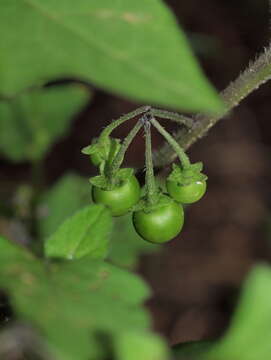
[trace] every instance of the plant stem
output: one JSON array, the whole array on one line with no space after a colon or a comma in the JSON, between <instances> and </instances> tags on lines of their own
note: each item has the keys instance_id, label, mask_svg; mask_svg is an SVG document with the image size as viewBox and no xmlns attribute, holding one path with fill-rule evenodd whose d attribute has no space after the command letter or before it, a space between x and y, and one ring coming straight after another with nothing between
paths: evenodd
<instances>
[{"instance_id":1,"label":"plant stem","mask_svg":"<svg viewBox=\"0 0 271 360\"><path fill-rule=\"evenodd\" d=\"M120 117L119 119L115 120L112 122L101 132L100 139L101 142L110 135L113 130L123 123L141 114L150 110L150 106L142 106L133 111L126 114Z\"/></svg>"},{"instance_id":2,"label":"plant stem","mask_svg":"<svg viewBox=\"0 0 271 360\"><path fill-rule=\"evenodd\" d=\"M174 137L179 144L185 149L189 148L194 143L201 138L206 135L209 130L220 120L239 104L247 96L266 82L271 79L271 46L269 46L254 62L250 64L248 68L234 81L220 94L225 104L225 109L222 113L215 115L207 115L199 114L194 117L194 126L188 131L183 129L177 132ZM154 154L154 163L158 168L171 162L175 159L176 155L167 143L163 147Z\"/></svg>"},{"instance_id":3,"label":"plant stem","mask_svg":"<svg viewBox=\"0 0 271 360\"><path fill-rule=\"evenodd\" d=\"M151 108L151 109L149 112L151 115L165 119L168 119L178 123L182 125L184 125L190 128L194 125L194 121L193 119L183 115L177 113L159 109Z\"/></svg>"},{"instance_id":4,"label":"plant stem","mask_svg":"<svg viewBox=\"0 0 271 360\"><path fill-rule=\"evenodd\" d=\"M165 130L155 118L152 118L150 121L162 136L163 136L179 158L183 168L188 168L190 165L190 161L188 157L175 139Z\"/></svg>"},{"instance_id":5,"label":"plant stem","mask_svg":"<svg viewBox=\"0 0 271 360\"><path fill-rule=\"evenodd\" d=\"M156 203L158 194L155 179L153 167L152 153L151 134L151 125L150 121L146 119L144 123L145 137L145 159L146 173L145 180L147 192L147 201L148 205L152 205Z\"/></svg>"},{"instance_id":6,"label":"plant stem","mask_svg":"<svg viewBox=\"0 0 271 360\"><path fill-rule=\"evenodd\" d=\"M112 163L109 167L107 173L107 175L109 178L110 183L113 184L115 179L115 177L122 163L125 154L129 146L136 135L142 126L142 122L139 120L126 137L123 142L119 151L115 157Z\"/></svg>"}]
</instances>

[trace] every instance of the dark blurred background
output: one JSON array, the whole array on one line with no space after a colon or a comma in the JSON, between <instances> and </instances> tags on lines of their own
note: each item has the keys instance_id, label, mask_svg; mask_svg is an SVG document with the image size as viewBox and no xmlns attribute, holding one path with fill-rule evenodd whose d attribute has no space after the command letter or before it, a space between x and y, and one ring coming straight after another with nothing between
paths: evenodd
<instances>
[{"instance_id":1,"label":"dark blurred background","mask_svg":"<svg viewBox=\"0 0 271 360\"><path fill-rule=\"evenodd\" d=\"M205 171L209 178L209 187L206 196L198 203L186 209L186 221L184 230L179 237L165 246L162 252L142 257L139 270L150 284L153 290L153 297L147 305L152 311L155 329L167 336L171 344L187 341L212 338L220 335L228 325L243 279L255 262L270 260L271 256L268 228L271 197L270 185L271 175L270 168L271 121L271 84L267 83L247 99L224 120L212 129L208 135L188 151L192 161L204 161ZM192 0L186 1L168 0L167 2L184 28L206 74L219 91L224 89L269 42L270 34L268 0ZM140 105L107 94L95 88L94 96L88 107L75 119L69 136L54 146L46 160L45 182L49 185L70 169L86 176L96 173L88 161L79 150L89 143L92 137L97 136L105 124ZM30 166L26 164L14 165L1 158L1 189L8 195L19 179L24 183L30 176ZM130 166L142 167L144 159L143 138L138 137L128 153L127 162ZM124 137L130 127L124 125L114 133L118 137ZM156 148L162 144L161 137L154 133L153 143ZM171 123L168 129L175 130Z\"/></svg>"}]
</instances>

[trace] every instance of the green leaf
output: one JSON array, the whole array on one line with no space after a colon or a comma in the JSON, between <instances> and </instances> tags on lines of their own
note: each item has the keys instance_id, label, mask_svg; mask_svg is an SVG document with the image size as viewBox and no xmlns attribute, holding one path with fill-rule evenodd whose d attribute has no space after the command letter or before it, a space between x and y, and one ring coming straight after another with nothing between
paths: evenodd
<instances>
[{"instance_id":1,"label":"green leaf","mask_svg":"<svg viewBox=\"0 0 271 360\"><path fill-rule=\"evenodd\" d=\"M73 215L76 211L89 204L91 200L91 188L87 180L75 174L68 174L64 176L45 193L40 200L38 208L39 216L38 228L41 239L48 237L54 233L64 220ZM155 252L159 250L160 246L151 244L143 240L135 231L132 222L131 213L124 216L113 218L113 229L110 238L110 249L108 257L114 264L127 268L134 268L138 265L139 255Z\"/></svg>"},{"instance_id":2,"label":"green leaf","mask_svg":"<svg viewBox=\"0 0 271 360\"><path fill-rule=\"evenodd\" d=\"M176 345L172 348L174 359L179 360L197 360L202 359L203 355L209 351L212 347L214 345L214 341L195 341L193 342L183 343Z\"/></svg>"},{"instance_id":3,"label":"green leaf","mask_svg":"<svg viewBox=\"0 0 271 360\"><path fill-rule=\"evenodd\" d=\"M82 149L81 152L86 155L89 155L98 154L100 151L99 145L97 143L93 143L95 144L89 145L87 146Z\"/></svg>"},{"instance_id":4,"label":"green leaf","mask_svg":"<svg viewBox=\"0 0 271 360\"><path fill-rule=\"evenodd\" d=\"M91 187L89 184L87 179L71 173L72 174L67 174L58 180L47 192L43 194L39 201L38 208L39 217L38 226L38 230L41 238L44 239L53 234L61 223L78 210L91 203Z\"/></svg>"},{"instance_id":5,"label":"green leaf","mask_svg":"<svg viewBox=\"0 0 271 360\"><path fill-rule=\"evenodd\" d=\"M150 334L150 319L142 305L149 295L149 290L140 278L105 262L86 258L75 261L52 264L44 264L39 260L35 258L24 249L12 244L0 237L0 288L7 292L12 308L19 321L27 322L39 331L55 360L79 360L115 358L115 354L123 354L129 346L140 345L142 349L146 349L147 360L156 359L166 359L165 355L167 350L161 339ZM113 343L113 355L110 344ZM132 356L125 360L133 359Z\"/></svg>"},{"instance_id":6,"label":"green leaf","mask_svg":"<svg viewBox=\"0 0 271 360\"><path fill-rule=\"evenodd\" d=\"M206 181L208 178L205 174L201 173L202 169L203 169L203 165L200 161L199 163L191 164L189 166L184 169L178 165L174 164L173 163L172 170L168 177L168 180L173 181L185 186L197 181Z\"/></svg>"},{"instance_id":7,"label":"green leaf","mask_svg":"<svg viewBox=\"0 0 271 360\"><path fill-rule=\"evenodd\" d=\"M56 231L53 235L48 238L45 243L45 252L47 257L58 257L68 259L80 258L87 255L96 258L104 258L108 251L108 242L112 227L112 218L108 209L101 205L90 205L79 211L74 215L66 220Z\"/></svg>"},{"instance_id":8,"label":"green leaf","mask_svg":"<svg viewBox=\"0 0 271 360\"><path fill-rule=\"evenodd\" d=\"M91 177L89 180L89 181L92 186L98 187L104 189L108 186L109 182L108 183L108 178L103 175L96 175L98 176Z\"/></svg>"},{"instance_id":9,"label":"green leaf","mask_svg":"<svg viewBox=\"0 0 271 360\"><path fill-rule=\"evenodd\" d=\"M87 89L81 86L76 85L63 85L40 89L19 95L13 99L6 101L0 101L0 150L9 158L14 161L18 161L29 160L34 161L42 158L56 139L65 134L70 126L72 118L89 99L89 94Z\"/></svg>"},{"instance_id":10,"label":"green leaf","mask_svg":"<svg viewBox=\"0 0 271 360\"><path fill-rule=\"evenodd\" d=\"M168 350L166 346L159 337L152 334L144 333L130 332L126 332L119 336L116 342L117 344L117 359L120 360L164 360L168 359Z\"/></svg>"},{"instance_id":11,"label":"green leaf","mask_svg":"<svg viewBox=\"0 0 271 360\"><path fill-rule=\"evenodd\" d=\"M121 168L117 173L116 177L117 177L120 182L125 181L126 181L131 177L134 175L134 169L130 168Z\"/></svg>"},{"instance_id":12,"label":"green leaf","mask_svg":"<svg viewBox=\"0 0 271 360\"><path fill-rule=\"evenodd\" d=\"M232 323L227 333L210 352L205 359L212 360L250 360L269 359L271 352L271 268L263 265L254 268L247 280L244 286L238 308L233 318Z\"/></svg>"},{"instance_id":13,"label":"green leaf","mask_svg":"<svg viewBox=\"0 0 271 360\"><path fill-rule=\"evenodd\" d=\"M91 185L104 189L108 187L112 186L109 180L109 178L104 175L100 175L89 178L89 182L91 183ZM130 168L120 168L122 169L118 170L115 176L116 178L116 184L123 183L121 182L126 182L134 173L134 169Z\"/></svg>"},{"instance_id":14,"label":"green leaf","mask_svg":"<svg viewBox=\"0 0 271 360\"><path fill-rule=\"evenodd\" d=\"M115 264L127 268L134 268L137 266L140 254L145 254L155 252L159 250L161 246L157 245L151 244L143 240L136 232L133 226L131 213L121 217L114 218L114 225L111 237L111 248L109 254L109 259Z\"/></svg>"},{"instance_id":15,"label":"green leaf","mask_svg":"<svg viewBox=\"0 0 271 360\"><path fill-rule=\"evenodd\" d=\"M75 77L92 82L97 86L142 102L153 103L191 111L221 111L221 103L213 88L209 85L191 51L186 38L171 12L161 0L123 0L117 1L105 0L101 2L94 0L77 0L75 9L73 0L62 1L26 0L1 0L0 5L0 30L2 40L0 44L1 61L0 66L0 93L9 96L30 86L42 84L49 80L70 77Z\"/></svg>"}]
</instances>

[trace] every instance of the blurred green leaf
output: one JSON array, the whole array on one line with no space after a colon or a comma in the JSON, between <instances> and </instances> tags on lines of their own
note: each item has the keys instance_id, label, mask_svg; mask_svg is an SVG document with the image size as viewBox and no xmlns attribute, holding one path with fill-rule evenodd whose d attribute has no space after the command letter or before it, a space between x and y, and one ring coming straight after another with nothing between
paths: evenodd
<instances>
[{"instance_id":1,"label":"blurred green leaf","mask_svg":"<svg viewBox=\"0 0 271 360\"><path fill-rule=\"evenodd\" d=\"M89 205L78 212L63 222L53 235L48 238L45 243L45 254L49 257L56 257L70 259L80 258L87 255L96 258L104 258L108 252L109 238L112 227L112 218L108 209L101 205Z\"/></svg>"},{"instance_id":2,"label":"blurred green leaf","mask_svg":"<svg viewBox=\"0 0 271 360\"><path fill-rule=\"evenodd\" d=\"M0 150L9 158L14 161L18 161L29 160L33 161L41 159L55 140L64 135L67 131L74 115L85 105L88 100L90 95L87 89L82 86L74 85L64 85L40 89L19 95L13 99L6 101L0 101Z\"/></svg>"},{"instance_id":3,"label":"blurred green leaf","mask_svg":"<svg viewBox=\"0 0 271 360\"><path fill-rule=\"evenodd\" d=\"M241 296L240 302L236 312L233 318L232 323L226 335L213 348L205 359L212 360L250 360L269 359L271 352L271 269L267 266L261 265L253 269L244 286Z\"/></svg>"},{"instance_id":4,"label":"blurred green leaf","mask_svg":"<svg viewBox=\"0 0 271 360\"><path fill-rule=\"evenodd\" d=\"M5 290L9 296L10 303L19 321L27 321L38 330L46 342L52 354L56 360L73 360L104 359L113 357L111 343L115 354L125 354L126 349L130 346L140 345L139 353L149 355L139 359L153 360L165 359L166 348L159 338L149 334L150 326L149 316L141 305L149 295L149 291L145 284L136 276L107 263L86 258L80 260L51 264L44 264L22 248L12 244L0 237L0 288ZM134 359L131 354L126 360ZM133 333L137 336L127 336Z\"/></svg>"},{"instance_id":5,"label":"blurred green leaf","mask_svg":"<svg viewBox=\"0 0 271 360\"><path fill-rule=\"evenodd\" d=\"M40 199L38 207L39 217L38 227L40 236L43 239L53 234L63 221L74 214L78 210L91 203L91 187L89 184L88 180L75 174L70 173L65 175L58 180L48 191L44 193Z\"/></svg>"},{"instance_id":6,"label":"blurred green leaf","mask_svg":"<svg viewBox=\"0 0 271 360\"><path fill-rule=\"evenodd\" d=\"M0 5L0 28L1 34L0 51L1 55L0 78L0 93L9 96L33 85L38 85L53 79L67 77L78 77L92 82L98 86L143 102L157 103L171 107L195 111L221 111L221 103L218 97L203 75L191 51L184 34L177 24L176 19L161 0L123 0L117 1L105 0L101 2L94 0L78 0L75 7L73 0L62 1L26 0L1 0Z\"/></svg>"},{"instance_id":7,"label":"blurred green leaf","mask_svg":"<svg viewBox=\"0 0 271 360\"><path fill-rule=\"evenodd\" d=\"M153 334L147 334L136 332L128 332L130 331L124 333L118 337L116 342L117 348L117 359L120 360L168 360L168 350L164 342L161 341L161 339Z\"/></svg>"},{"instance_id":8,"label":"blurred green leaf","mask_svg":"<svg viewBox=\"0 0 271 360\"><path fill-rule=\"evenodd\" d=\"M43 240L53 234L61 224L65 220L83 207L87 205L91 202L91 187L87 179L74 174L67 174L60 179L44 194L40 200L38 210L40 215L38 225L40 236ZM115 264L127 268L135 268L138 263L138 259L140 255L154 252L159 250L161 246L151 244L145 241L136 233L132 224L131 214L113 218L113 228L110 239L110 244L109 259Z\"/></svg>"},{"instance_id":9,"label":"blurred green leaf","mask_svg":"<svg viewBox=\"0 0 271 360\"><path fill-rule=\"evenodd\" d=\"M271 350L271 267L263 265L258 265L252 270L243 287L239 304L233 317L231 325L224 336L216 342L212 341L197 342L177 345L172 349L176 360L248 360L270 359Z\"/></svg>"},{"instance_id":10,"label":"blurred green leaf","mask_svg":"<svg viewBox=\"0 0 271 360\"><path fill-rule=\"evenodd\" d=\"M197 360L202 359L203 355L213 346L215 342L213 341L195 341L193 342L183 343L176 345L172 348L174 359L179 360Z\"/></svg>"},{"instance_id":11,"label":"blurred green leaf","mask_svg":"<svg viewBox=\"0 0 271 360\"><path fill-rule=\"evenodd\" d=\"M115 264L123 267L130 268L135 268L138 263L139 255L154 252L159 250L160 246L149 243L143 240L136 232L133 226L131 213L122 217L114 218L114 226L111 239L111 249L109 255L109 259Z\"/></svg>"}]
</instances>

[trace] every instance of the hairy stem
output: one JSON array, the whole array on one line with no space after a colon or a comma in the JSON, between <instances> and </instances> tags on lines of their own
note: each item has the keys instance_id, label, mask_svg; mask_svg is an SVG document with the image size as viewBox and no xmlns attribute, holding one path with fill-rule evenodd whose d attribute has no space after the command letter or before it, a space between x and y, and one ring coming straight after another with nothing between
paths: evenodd
<instances>
[{"instance_id":1,"label":"hairy stem","mask_svg":"<svg viewBox=\"0 0 271 360\"><path fill-rule=\"evenodd\" d=\"M271 78L271 45L253 62L249 66L244 72L221 93L221 97L225 104L225 108L224 112L217 115L207 115L199 114L194 117L194 124L192 128L188 130L183 129L177 132L174 136L177 142L185 149L189 148L194 143L201 138L206 135L209 130L220 120L241 102L245 98L251 93ZM166 144L154 154L154 162L155 166L160 167L165 165L171 162L175 159L176 155L169 145Z\"/></svg>"},{"instance_id":2,"label":"hairy stem","mask_svg":"<svg viewBox=\"0 0 271 360\"><path fill-rule=\"evenodd\" d=\"M139 120L126 137L123 142L119 151L113 161L111 166L109 166L108 172L108 176L111 183L113 183L115 178L115 176L121 165L123 161L124 157L125 154L129 146L136 135L142 126L142 122Z\"/></svg>"},{"instance_id":3,"label":"hairy stem","mask_svg":"<svg viewBox=\"0 0 271 360\"><path fill-rule=\"evenodd\" d=\"M115 120L106 127L102 132L100 136L100 139L101 141L110 135L113 130L123 123L143 113L147 112L150 108L150 106L143 106L139 108L122 116L119 119Z\"/></svg>"},{"instance_id":4,"label":"hairy stem","mask_svg":"<svg viewBox=\"0 0 271 360\"><path fill-rule=\"evenodd\" d=\"M147 119L144 124L145 136L145 157L146 175L145 179L147 194L147 201L149 205L152 205L156 203L157 197L157 190L154 173L153 166L152 154L151 133L151 125L150 123Z\"/></svg>"},{"instance_id":5,"label":"hairy stem","mask_svg":"<svg viewBox=\"0 0 271 360\"><path fill-rule=\"evenodd\" d=\"M152 108L151 109L149 112L151 115L165 119L168 119L175 122L179 123L180 125L184 125L190 128L194 125L194 119L188 117L177 113L171 112L164 110Z\"/></svg>"},{"instance_id":6,"label":"hairy stem","mask_svg":"<svg viewBox=\"0 0 271 360\"><path fill-rule=\"evenodd\" d=\"M184 151L178 143L160 124L155 118L152 118L150 121L162 136L163 136L179 158L183 168L186 168L190 166L190 161L188 157L185 153Z\"/></svg>"}]
</instances>

